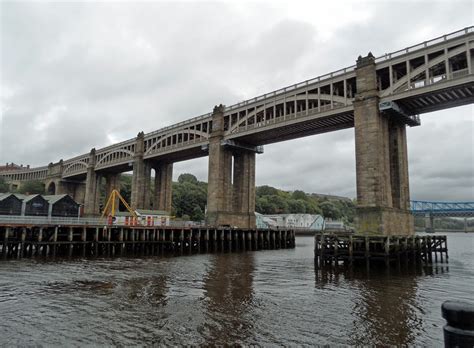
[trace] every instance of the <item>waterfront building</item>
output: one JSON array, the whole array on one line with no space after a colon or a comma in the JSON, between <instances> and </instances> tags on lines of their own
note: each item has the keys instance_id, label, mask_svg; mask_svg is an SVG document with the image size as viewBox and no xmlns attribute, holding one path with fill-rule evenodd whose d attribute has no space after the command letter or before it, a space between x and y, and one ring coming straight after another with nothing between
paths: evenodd
<instances>
[{"instance_id":1,"label":"waterfront building","mask_svg":"<svg viewBox=\"0 0 474 348\"><path fill-rule=\"evenodd\" d=\"M21 215L22 205L22 200L15 196L14 194L10 193L5 193L1 194L0 192L0 215Z\"/></svg>"},{"instance_id":2,"label":"waterfront building","mask_svg":"<svg viewBox=\"0 0 474 348\"><path fill-rule=\"evenodd\" d=\"M22 204L21 215L24 216L48 216L49 203L42 195L38 194L27 195L21 194L15 194L15 196L21 200Z\"/></svg>"},{"instance_id":3,"label":"waterfront building","mask_svg":"<svg viewBox=\"0 0 474 348\"><path fill-rule=\"evenodd\" d=\"M37 194L31 195L27 195L15 193L5 193L0 195L0 215L31 216L65 217L78 217L80 214L80 204L76 203L68 194L54 195L43 195Z\"/></svg>"},{"instance_id":4,"label":"waterfront building","mask_svg":"<svg viewBox=\"0 0 474 348\"><path fill-rule=\"evenodd\" d=\"M59 195L46 195L42 196L49 202L48 216L53 217L78 217L80 213L80 205L72 199L73 198L66 194Z\"/></svg>"},{"instance_id":5,"label":"waterfront building","mask_svg":"<svg viewBox=\"0 0 474 348\"><path fill-rule=\"evenodd\" d=\"M320 231L324 229L324 219L321 215L305 214L278 214L264 215L256 213L257 224L257 228L286 228L305 229L318 230Z\"/></svg>"}]
</instances>

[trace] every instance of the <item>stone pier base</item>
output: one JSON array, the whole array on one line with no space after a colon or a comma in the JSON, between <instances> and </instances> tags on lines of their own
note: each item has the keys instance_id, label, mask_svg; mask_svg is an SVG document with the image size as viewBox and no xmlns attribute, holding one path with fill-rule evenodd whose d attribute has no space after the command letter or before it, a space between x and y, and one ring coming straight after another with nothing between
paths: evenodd
<instances>
[{"instance_id":1,"label":"stone pier base","mask_svg":"<svg viewBox=\"0 0 474 348\"><path fill-rule=\"evenodd\" d=\"M356 229L356 233L362 235L375 235L396 236L405 235L409 236L414 234L414 217L410 212L391 208L369 207L357 207Z\"/></svg>"}]
</instances>

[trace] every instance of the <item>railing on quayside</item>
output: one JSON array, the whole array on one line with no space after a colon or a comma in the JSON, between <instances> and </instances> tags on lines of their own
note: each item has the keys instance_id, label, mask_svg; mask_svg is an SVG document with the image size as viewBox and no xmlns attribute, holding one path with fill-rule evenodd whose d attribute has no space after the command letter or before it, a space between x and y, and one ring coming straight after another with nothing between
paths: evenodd
<instances>
[{"instance_id":1,"label":"railing on quayside","mask_svg":"<svg viewBox=\"0 0 474 348\"><path fill-rule=\"evenodd\" d=\"M133 225L122 223L116 223L110 224L107 218L97 218L75 217L59 217L37 216L24 216L0 215L0 225L21 225L36 226L47 225L62 226L60 225L69 226L106 226L151 227L178 227L182 228L191 227L199 227L203 225L200 223L189 221L178 221L172 220L167 224L163 224L148 225L144 222L140 223L140 221Z\"/></svg>"}]
</instances>

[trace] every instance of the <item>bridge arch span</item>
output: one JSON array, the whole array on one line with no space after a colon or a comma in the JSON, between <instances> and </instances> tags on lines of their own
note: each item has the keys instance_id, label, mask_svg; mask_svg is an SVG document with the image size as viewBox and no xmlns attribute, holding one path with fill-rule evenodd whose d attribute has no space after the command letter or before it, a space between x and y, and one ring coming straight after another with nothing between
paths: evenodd
<instances>
[{"instance_id":1,"label":"bridge arch span","mask_svg":"<svg viewBox=\"0 0 474 348\"><path fill-rule=\"evenodd\" d=\"M166 144L168 144L168 140L171 139L171 143L172 141L174 136L183 135L183 139L184 139L184 135L193 135L197 136L202 139L207 139L209 138L209 134L205 132L197 130L189 129L184 129L168 134L166 134L161 137L151 144L151 146L146 150L145 155L147 155L158 150L159 148L170 146ZM162 144L164 141L166 145L162 146ZM182 141L178 143L182 143L186 141Z\"/></svg>"}]
</instances>

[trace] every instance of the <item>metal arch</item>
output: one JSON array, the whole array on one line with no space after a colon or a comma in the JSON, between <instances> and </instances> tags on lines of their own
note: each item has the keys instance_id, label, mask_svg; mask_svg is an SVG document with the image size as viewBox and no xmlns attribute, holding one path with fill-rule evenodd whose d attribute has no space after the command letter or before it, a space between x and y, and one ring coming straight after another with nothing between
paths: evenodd
<instances>
[{"instance_id":1,"label":"metal arch","mask_svg":"<svg viewBox=\"0 0 474 348\"><path fill-rule=\"evenodd\" d=\"M447 59L463 53L467 51L468 48L466 44L465 46L458 47L452 50L447 52L447 54L443 54L421 65L395 82L388 88L383 91L380 96L382 98L395 93L399 92L401 88L410 83L409 79L423 72L427 69L431 68L441 63Z\"/></svg>"},{"instance_id":2,"label":"metal arch","mask_svg":"<svg viewBox=\"0 0 474 348\"><path fill-rule=\"evenodd\" d=\"M70 168L75 167L73 166L81 165L87 168L88 164L82 161L78 161L70 164L64 169L63 174L63 175L67 174L70 170ZM71 170L71 172L74 172L76 170Z\"/></svg>"},{"instance_id":3,"label":"metal arch","mask_svg":"<svg viewBox=\"0 0 474 348\"><path fill-rule=\"evenodd\" d=\"M151 153L155 150L157 149L157 145L175 135L182 134L192 134L200 136L202 138L207 139L209 138L209 134L205 132L196 130L188 129L183 129L175 132L163 135L160 139L155 141L145 152L145 156Z\"/></svg>"},{"instance_id":4,"label":"metal arch","mask_svg":"<svg viewBox=\"0 0 474 348\"><path fill-rule=\"evenodd\" d=\"M247 114L247 115L236 122L226 131L227 134L234 133L236 129L242 127L242 123L247 121L258 113L265 110L266 108L275 106L282 103L299 101L314 100L320 100L329 101L333 103L335 107L351 105L354 98L346 98L342 96L326 94L319 94L311 93L306 95L296 95L296 99L294 94L289 95L284 99L281 95L277 100L276 98L268 102L267 101L262 105L256 105L252 111ZM234 112L230 113L226 113L225 116L231 116ZM310 89L314 89L315 87L311 85ZM239 112L244 110L240 110ZM335 105L340 104L342 105Z\"/></svg>"},{"instance_id":5,"label":"metal arch","mask_svg":"<svg viewBox=\"0 0 474 348\"><path fill-rule=\"evenodd\" d=\"M109 157L115 153L124 153L132 157L134 156L134 152L133 154L131 151L123 149L118 149L109 152L103 155L100 160L96 163L96 167L97 166L102 163L107 163L106 161ZM120 160L125 160L128 158L123 158Z\"/></svg>"}]
</instances>

